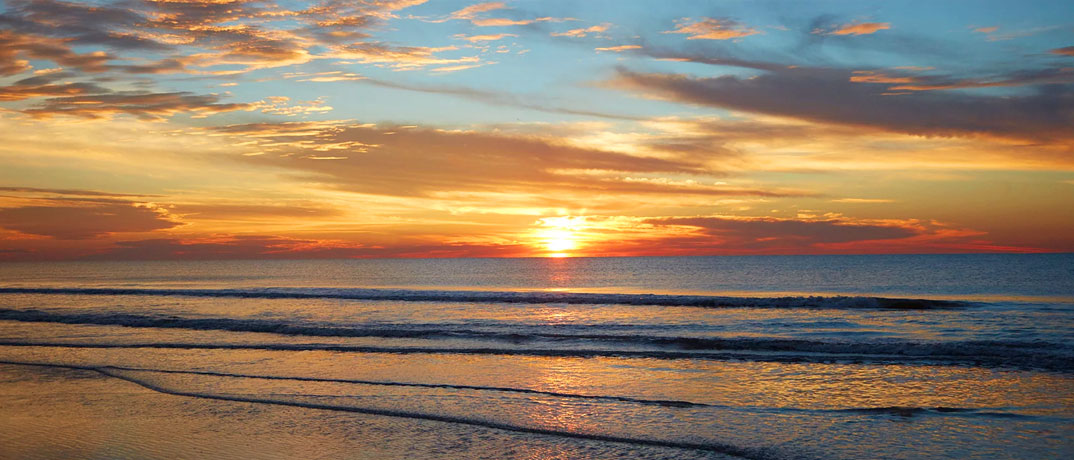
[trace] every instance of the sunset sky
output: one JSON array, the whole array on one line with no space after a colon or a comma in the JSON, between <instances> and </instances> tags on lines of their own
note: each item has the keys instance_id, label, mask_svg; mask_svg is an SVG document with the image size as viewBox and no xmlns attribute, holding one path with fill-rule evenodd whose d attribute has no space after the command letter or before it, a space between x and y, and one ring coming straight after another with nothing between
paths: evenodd
<instances>
[{"instance_id":1,"label":"sunset sky","mask_svg":"<svg viewBox=\"0 0 1074 460\"><path fill-rule=\"evenodd\" d=\"M130 0L106 1L4 0L0 11L0 260L559 256L1032 252L1074 252L1074 1L584 1L380 1Z\"/></svg>"}]
</instances>

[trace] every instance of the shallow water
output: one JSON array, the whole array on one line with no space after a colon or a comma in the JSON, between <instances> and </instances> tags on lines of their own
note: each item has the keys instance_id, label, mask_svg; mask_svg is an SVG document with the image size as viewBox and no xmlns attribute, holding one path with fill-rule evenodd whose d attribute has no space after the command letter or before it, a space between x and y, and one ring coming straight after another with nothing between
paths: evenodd
<instances>
[{"instance_id":1,"label":"shallow water","mask_svg":"<svg viewBox=\"0 0 1074 460\"><path fill-rule=\"evenodd\" d=\"M14 264L0 265L0 450L3 458L194 457L250 458L307 457L666 458L1070 458L1074 445L1074 255L961 255L957 256L841 256L465 260ZM191 445L173 442L177 432L193 440Z\"/></svg>"}]
</instances>

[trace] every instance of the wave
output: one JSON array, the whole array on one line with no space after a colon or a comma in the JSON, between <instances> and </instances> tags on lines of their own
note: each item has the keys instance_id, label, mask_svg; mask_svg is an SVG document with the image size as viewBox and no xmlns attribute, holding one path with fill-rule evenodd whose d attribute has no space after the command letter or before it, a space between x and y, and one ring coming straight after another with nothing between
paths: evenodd
<instances>
[{"instance_id":1,"label":"wave","mask_svg":"<svg viewBox=\"0 0 1074 460\"><path fill-rule=\"evenodd\" d=\"M760 460L788 458L784 455L777 455L772 449L762 448L750 448L715 442L694 442L611 435L612 434L589 433L528 426L469 417L370 407L316 403L273 398L199 392L170 388L124 374L116 368L44 363L27 363L3 361L4 364L8 364L90 371L132 383L152 391L170 395L224 401L285 406L309 409L345 412L423 420L467 425L513 432L628 444L714 452L741 458Z\"/></svg>"},{"instance_id":2,"label":"wave","mask_svg":"<svg viewBox=\"0 0 1074 460\"><path fill-rule=\"evenodd\" d=\"M282 381L339 383L362 385L467 390L490 392L532 394L556 398L598 400L660 406L670 408L708 408L731 411L778 414L783 413L801 413L819 415L878 415L904 417L940 416L999 418L1009 419L1062 420L1066 419L1013 412L1002 408L977 408L938 406L933 407L899 406L829 409L818 409L794 407L777 407L710 404L690 401L640 398L611 395L593 395L540 390L525 388L439 383L427 383L298 376L288 376L192 370L183 370L104 365L84 365L15 361L0 359L0 364L102 371L140 372L145 373L190 375L214 377Z\"/></svg>"},{"instance_id":3,"label":"wave","mask_svg":"<svg viewBox=\"0 0 1074 460\"><path fill-rule=\"evenodd\" d=\"M590 325L576 325L570 328L555 328L555 332L547 332L545 325L514 325L507 327L476 329L471 327L445 324L381 324L352 326L324 324L296 323L278 320L222 318L191 318L113 313L61 313L38 310L0 309L0 320L175 329L267 333L291 336L408 339L463 339L524 346L573 345L617 347L619 353L650 353L646 356L703 357L702 352L737 352L736 357L762 353L809 354L814 359L836 358L911 361L927 360L996 366L1003 365L1038 367L1053 369L1074 369L1074 355L1068 345L1043 341L1012 341L982 340L941 342L887 341L826 341L795 339L748 337L689 337L643 334L644 329L634 329L632 334L594 334ZM667 353L662 355L646 352L645 348L655 348ZM597 351L581 348L573 353L592 353ZM549 353L556 350L528 350L534 353ZM521 353L527 350L510 350L504 352Z\"/></svg>"},{"instance_id":4,"label":"wave","mask_svg":"<svg viewBox=\"0 0 1074 460\"><path fill-rule=\"evenodd\" d=\"M995 366L1031 367L1055 370L1074 370L1074 356L1067 345L1042 341L1007 341L987 340L936 342L891 341L832 341L747 337L687 337L635 334L592 334L589 326L581 325L574 329L578 333L543 332L544 326L520 325L489 330L441 324L385 324L350 326L295 323L277 320L221 318L190 318L112 313L58 313L39 310L0 309L0 320L175 329L267 333L291 336L408 339L463 339L511 344L517 348L411 347L379 347L332 345L317 345L318 349L337 351L459 353L484 354L527 354L541 356L629 356L674 359L684 358L735 359L819 362L827 360L844 360L868 362L927 362ZM543 345L585 345L569 350L532 348ZM265 346L285 350L288 344L270 344ZM614 348L600 350L592 347Z\"/></svg>"},{"instance_id":5,"label":"wave","mask_svg":"<svg viewBox=\"0 0 1074 460\"><path fill-rule=\"evenodd\" d=\"M650 399L621 396L593 395L548 391L523 388L454 384L447 384L349 379L314 377L249 374L207 371L176 370L144 368L117 366L99 366L99 368L127 371L208 376L216 377L313 382L338 383L379 386L414 387L436 389L453 389L530 394L572 399L604 400L670 407L726 407L716 405L678 400ZM0 360L0 364L27 364L20 362L13 362Z\"/></svg>"},{"instance_id":6,"label":"wave","mask_svg":"<svg viewBox=\"0 0 1074 460\"><path fill-rule=\"evenodd\" d=\"M955 365L991 368L1007 368L1041 370L1060 372L1074 372L1074 359L1066 355L1035 353L1004 354L993 351L994 355L952 355L940 353L919 355L841 353L732 351L686 351L602 349L555 349L479 347L369 346L329 344L255 343L190 343L168 342L134 342L130 343L15 341L0 341L0 347L41 347L107 349L144 349L238 350L295 351L320 351L346 353L491 355L575 358L596 358L600 357L678 360L684 359L701 360L826 364L831 363L893 365ZM941 344L943 351L960 348L959 343ZM927 349L927 345L922 343L922 348Z\"/></svg>"},{"instance_id":7,"label":"wave","mask_svg":"<svg viewBox=\"0 0 1074 460\"><path fill-rule=\"evenodd\" d=\"M829 412L875 415L888 415L902 417L911 417L925 415L951 415L958 416L1004 418L1013 419L1040 419L1040 417L1010 412L999 412L973 408L937 407L923 407L891 406L889 407L881 407L838 409L833 410Z\"/></svg>"},{"instance_id":8,"label":"wave","mask_svg":"<svg viewBox=\"0 0 1074 460\"><path fill-rule=\"evenodd\" d=\"M968 307L972 302L946 300L860 296L814 296L746 297L689 295L544 292L536 291L459 291L349 288L262 288L240 289L146 289L124 288L28 288L2 287L0 294L53 294L114 296L121 295L214 297L283 299L305 299L309 298L390 301L480 302L542 304L549 303L638 305L725 308L807 308L830 309L894 309L921 310Z\"/></svg>"},{"instance_id":9,"label":"wave","mask_svg":"<svg viewBox=\"0 0 1074 460\"><path fill-rule=\"evenodd\" d=\"M100 365L92 367L97 369L165 374L176 374L231 378L244 378L268 380L289 380L293 382L308 382L396 387L466 390L531 394L556 398L610 401L670 407L709 407L735 411L762 413L789 413L871 415L889 415L903 417L912 417L926 415L1039 419L1042 417L1010 412L998 412L994 409L983 408L938 406L928 407L906 406L864 407L825 409L794 407L770 407L714 404L677 400L666 400L611 396L607 394L586 394L539 390L527 388L450 384L426 384L414 382L393 382L389 380L370 380L354 378L335 378L280 375L246 374L227 372L140 368L118 365ZM33 365L54 365L51 363L32 363L20 361L0 360L0 364Z\"/></svg>"}]
</instances>

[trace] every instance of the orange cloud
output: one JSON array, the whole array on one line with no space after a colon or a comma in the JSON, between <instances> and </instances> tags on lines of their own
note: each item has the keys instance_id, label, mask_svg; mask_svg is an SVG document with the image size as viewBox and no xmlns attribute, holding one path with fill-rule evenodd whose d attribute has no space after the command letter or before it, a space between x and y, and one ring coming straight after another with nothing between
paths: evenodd
<instances>
[{"instance_id":1,"label":"orange cloud","mask_svg":"<svg viewBox=\"0 0 1074 460\"><path fill-rule=\"evenodd\" d=\"M605 47L601 47L595 48L595 51L601 52L602 51L618 52L639 49L643 48L639 45L619 45L621 46Z\"/></svg>"},{"instance_id":2,"label":"orange cloud","mask_svg":"<svg viewBox=\"0 0 1074 460\"><path fill-rule=\"evenodd\" d=\"M914 77L906 76L893 76L879 72L871 71L853 71L853 75L849 78L851 82L864 83L913 83L917 81Z\"/></svg>"},{"instance_id":3,"label":"orange cloud","mask_svg":"<svg viewBox=\"0 0 1074 460\"><path fill-rule=\"evenodd\" d=\"M555 32L551 33L551 36L564 36L568 37L581 38L585 37L589 34L598 34L607 31L611 24L604 23L606 24L596 25L586 28L581 28L573 29L563 32Z\"/></svg>"},{"instance_id":4,"label":"orange cloud","mask_svg":"<svg viewBox=\"0 0 1074 460\"><path fill-rule=\"evenodd\" d=\"M483 27L526 25L536 22L544 22L548 21L555 22L565 20L561 18L544 17L533 19L486 18L478 17L483 13L500 10L507 10L509 9L505 3L501 2L486 2L472 5L456 11L452 13L445 18L438 20L433 20L429 22L442 22L450 20L465 20L476 26Z\"/></svg>"},{"instance_id":5,"label":"orange cloud","mask_svg":"<svg viewBox=\"0 0 1074 460\"><path fill-rule=\"evenodd\" d=\"M875 33L881 30L886 30L891 29L890 23L872 22L854 22L852 23L837 25L832 28L827 30L818 28L813 31L814 34L835 35L843 36L850 35L867 35Z\"/></svg>"},{"instance_id":6,"label":"orange cloud","mask_svg":"<svg viewBox=\"0 0 1074 460\"><path fill-rule=\"evenodd\" d=\"M154 207L132 203L107 203L88 203L77 205L55 206L26 206L0 209L0 227L28 234L46 236L58 239L83 239L99 237L113 233L147 232L175 227L180 224L169 219L167 214Z\"/></svg>"},{"instance_id":7,"label":"orange cloud","mask_svg":"<svg viewBox=\"0 0 1074 460\"><path fill-rule=\"evenodd\" d=\"M508 8L504 2L486 2L477 4L471 5L451 13L450 17L456 19L473 19L477 14L492 11Z\"/></svg>"},{"instance_id":8,"label":"orange cloud","mask_svg":"<svg viewBox=\"0 0 1074 460\"><path fill-rule=\"evenodd\" d=\"M760 33L760 31L728 18L705 18L695 21L689 18L684 18L678 21L674 30L662 32L665 33L686 34L688 40L702 39L713 40L726 40L744 37Z\"/></svg>"},{"instance_id":9,"label":"orange cloud","mask_svg":"<svg viewBox=\"0 0 1074 460\"><path fill-rule=\"evenodd\" d=\"M516 34L503 33L499 34L491 34L481 35L467 36L460 34L454 36L455 38L468 41L472 43L484 42L489 41L495 41L500 40L507 37L517 37Z\"/></svg>"},{"instance_id":10,"label":"orange cloud","mask_svg":"<svg viewBox=\"0 0 1074 460\"><path fill-rule=\"evenodd\" d=\"M467 56L456 58L437 57L437 53L455 50L455 47L430 48L426 47L396 47L380 43L366 42L352 44L337 48L334 53L335 57L340 58L357 60L358 62L383 65L398 70L414 70L421 69L431 66L447 66L472 65L480 62L480 58L476 56Z\"/></svg>"}]
</instances>

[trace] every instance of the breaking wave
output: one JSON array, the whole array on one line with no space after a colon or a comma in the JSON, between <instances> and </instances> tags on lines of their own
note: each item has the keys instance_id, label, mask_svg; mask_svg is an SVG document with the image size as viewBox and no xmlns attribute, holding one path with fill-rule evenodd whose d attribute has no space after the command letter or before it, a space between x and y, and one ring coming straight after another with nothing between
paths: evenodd
<instances>
[{"instance_id":1,"label":"breaking wave","mask_svg":"<svg viewBox=\"0 0 1074 460\"><path fill-rule=\"evenodd\" d=\"M813 296L745 297L693 295L545 292L537 291L462 291L346 288L262 288L240 289L147 289L125 288L26 288L0 287L0 294L53 294L113 296L120 295L216 297L234 298L297 299L310 298L391 301L475 302L540 304L549 303L638 305L725 308L809 308L832 309L896 309L921 310L968 307L974 304L968 302L947 300L858 296Z\"/></svg>"}]
</instances>

